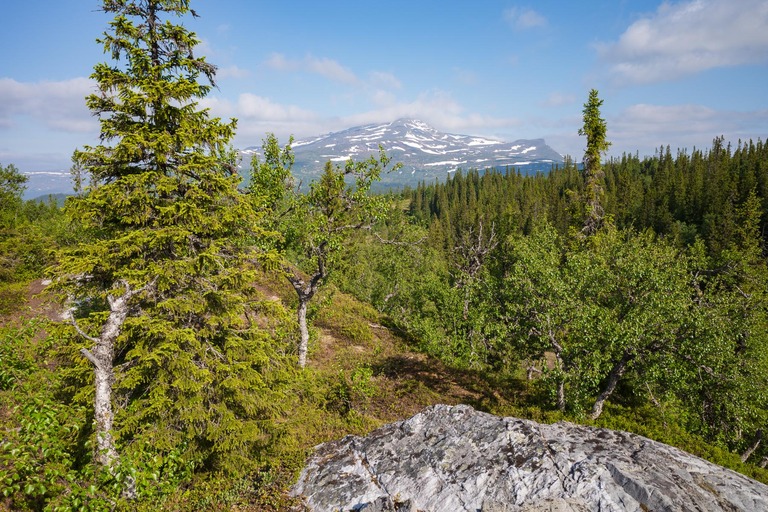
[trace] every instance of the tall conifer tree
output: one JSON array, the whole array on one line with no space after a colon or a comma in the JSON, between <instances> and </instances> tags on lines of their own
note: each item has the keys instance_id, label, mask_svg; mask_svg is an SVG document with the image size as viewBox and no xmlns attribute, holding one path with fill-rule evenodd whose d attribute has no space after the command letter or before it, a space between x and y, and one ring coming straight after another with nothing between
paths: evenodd
<instances>
[{"instance_id":1,"label":"tall conifer tree","mask_svg":"<svg viewBox=\"0 0 768 512\"><path fill-rule=\"evenodd\" d=\"M604 175L601 162L602 155L607 151L611 144L606 140L607 126L605 120L601 117L600 108L604 101L598 97L598 90L592 89L589 94L589 98L583 109L583 126L579 131L579 135L586 136L587 140L587 145L583 159L586 182L586 218L584 223L583 232L588 235L593 234L602 226L604 215L604 209L602 204Z\"/></svg>"},{"instance_id":2,"label":"tall conifer tree","mask_svg":"<svg viewBox=\"0 0 768 512\"><path fill-rule=\"evenodd\" d=\"M246 248L254 246L253 238L267 236L256 231L255 211L238 190L235 154L230 145L236 121L223 122L196 104L214 85L215 67L193 53L199 39L182 25L171 20L192 14L188 0L103 0L103 10L115 17L99 42L115 62L96 64L93 75L98 90L86 98L89 109L100 119L100 144L75 151L73 162L90 175L91 185L67 203L67 213L87 229L88 240L59 256L58 285L74 306L72 321L86 346L80 350L94 368L96 460L110 469L116 464L119 441L143 440L160 451L184 446L197 463L223 465L223 454L247 456L244 448L262 437L257 425L266 400L263 370L271 361L267 336L246 323L243 308L252 278Z\"/></svg>"}]
</instances>

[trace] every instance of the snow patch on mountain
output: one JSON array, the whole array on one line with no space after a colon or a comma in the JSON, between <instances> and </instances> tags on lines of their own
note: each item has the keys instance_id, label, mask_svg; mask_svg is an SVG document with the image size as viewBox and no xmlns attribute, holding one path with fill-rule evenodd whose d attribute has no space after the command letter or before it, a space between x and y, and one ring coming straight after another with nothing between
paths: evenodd
<instances>
[{"instance_id":1,"label":"snow patch on mountain","mask_svg":"<svg viewBox=\"0 0 768 512\"><path fill-rule=\"evenodd\" d=\"M294 173L307 184L320 175L325 162L344 162L350 159L359 160L378 155L380 146L394 162L402 165L401 178L392 178L390 174L383 176L383 180L398 185L397 180L401 179L410 184L416 179L434 179L460 169L533 166L540 171L547 164L563 162L563 157L547 145L543 139L521 140L507 142L481 136L443 133L422 121L414 119L399 119L393 122L359 126L340 131L295 141L292 145L295 156ZM241 151L244 159L249 159L255 154L259 154L259 148L254 146Z\"/></svg>"}]
</instances>

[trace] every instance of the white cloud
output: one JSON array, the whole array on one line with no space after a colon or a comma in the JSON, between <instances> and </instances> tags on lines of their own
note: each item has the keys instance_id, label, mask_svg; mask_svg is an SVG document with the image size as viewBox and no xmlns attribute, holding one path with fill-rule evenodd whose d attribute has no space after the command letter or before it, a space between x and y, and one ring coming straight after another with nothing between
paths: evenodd
<instances>
[{"instance_id":1,"label":"white cloud","mask_svg":"<svg viewBox=\"0 0 768 512\"><path fill-rule=\"evenodd\" d=\"M566 94L555 92L550 94L544 102L541 104L546 107L557 107L574 104L576 101L576 97L571 94Z\"/></svg>"},{"instance_id":2,"label":"white cloud","mask_svg":"<svg viewBox=\"0 0 768 512\"><path fill-rule=\"evenodd\" d=\"M394 75L390 73L374 71L369 74L369 83L374 86L392 90L398 90L402 88L402 84Z\"/></svg>"},{"instance_id":3,"label":"white cloud","mask_svg":"<svg viewBox=\"0 0 768 512\"><path fill-rule=\"evenodd\" d=\"M221 117L234 117L240 120L252 120L270 122L303 121L316 117L312 112L293 105L282 105L264 97L249 93L242 93L235 103L225 99L210 97L201 100L200 105L211 109L214 114Z\"/></svg>"},{"instance_id":4,"label":"white cloud","mask_svg":"<svg viewBox=\"0 0 768 512\"><path fill-rule=\"evenodd\" d=\"M18 123L21 117L31 118L56 131L69 132L91 132L97 130L98 123L91 115L85 104L85 97L94 90L94 82L86 78L77 78L63 81L26 83L3 77L0 81L0 129L12 128Z\"/></svg>"},{"instance_id":5,"label":"white cloud","mask_svg":"<svg viewBox=\"0 0 768 512\"><path fill-rule=\"evenodd\" d=\"M201 102L202 106L211 108L213 114L226 118L231 117L239 118L235 144L244 147L259 144L266 133L274 133L283 141L290 135L302 138L345 129L354 126L372 123L388 122L404 117L420 119L443 131L486 136L495 136L492 132L520 126L519 120L510 118L499 118L469 113L447 93L437 90L423 93L411 101L399 101L391 94L381 91L370 110L345 116L324 116L299 106L281 104L270 99L251 94L241 94L236 101L209 97Z\"/></svg>"},{"instance_id":6,"label":"white cloud","mask_svg":"<svg viewBox=\"0 0 768 512\"><path fill-rule=\"evenodd\" d=\"M244 146L253 145L258 145L266 133L274 133L283 139L295 134L306 135L320 133L315 131L321 126L315 113L295 105L286 105L278 103L268 98L249 93L239 94L236 102L216 97L209 97L204 99L199 103L203 107L211 109L212 114L224 118L236 118L238 122L237 127L236 142Z\"/></svg>"},{"instance_id":7,"label":"white cloud","mask_svg":"<svg viewBox=\"0 0 768 512\"><path fill-rule=\"evenodd\" d=\"M369 94L371 101L376 105L384 106L393 104L397 102L397 96L390 91L380 89L376 89Z\"/></svg>"},{"instance_id":8,"label":"white cloud","mask_svg":"<svg viewBox=\"0 0 768 512\"><path fill-rule=\"evenodd\" d=\"M249 77L251 73L247 70L234 65L222 68L219 68L216 73L216 79L225 78L232 78L237 79Z\"/></svg>"},{"instance_id":9,"label":"white cloud","mask_svg":"<svg viewBox=\"0 0 768 512\"><path fill-rule=\"evenodd\" d=\"M764 0L694 0L680 3L663 3L654 14L640 19L631 25L616 42L598 45L598 53L610 65L612 74L619 83L649 83L674 79L718 67L768 62L768 3Z\"/></svg>"},{"instance_id":10,"label":"white cloud","mask_svg":"<svg viewBox=\"0 0 768 512\"><path fill-rule=\"evenodd\" d=\"M316 74L324 77L331 81L351 86L351 90L339 95L348 99L362 94L367 100L376 105L388 105L396 102L396 95L392 92L402 89L402 83L394 74L376 70L369 72L365 80L361 79L352 71L333 59L308 56L301 60L291 59L280 53L274 53L265 61L266 66L272 69L285 72L303 72Z\"/></svg>"},{"instance_id":11,"label":"white cloud","mask_svg":"<svg viewBox=\"0 0 768 512\"><path fill-rule=\"evenodd\" d=\"M309 70L326 78L333 81L350 84L356 84L358 80L355 74L334 60L326 58L318 58L309 56L304 60Z\"/></svg>"},{"instance_id":12,"label":"white cloud","mask_svg":"<svg viewBox=\"0 0 768 512\"><path fill-rule=\"evenodd\" d=\"M516 29L527 29L539 27L544 27L548 24L547 20L544 16L530 8L513 7L505 10L503 16L509 25Z\"/></svg>"},{"instance_id":13,"label":"white cloud","mask_svg":"<svg viewBox=\"0 0 768 512\"><path fill-rule=\"evenodd\" d=\"M745 112L716 110L702 105L677 105L665 106L645 104L636 104L627 108L614 118L607 120L609 129L608 138L617 147L610 152L617 155L622 151L634 152L636 150L642 154L653 154L654 149L668 145L674 150L686 148L691 150L694 146L701 149L710 147L713 139L721 135L734 144L740 139L747 140L763 137L768 127L768 110Z\"/></svg>"},{"instance_id":14,"label":"white cloud","mask_svg":"<svg viewBox=\"0 0 768 512\"><path fill-rule=\"evenodd\" d=\"M295 71L299 69L300 65L298 61L292 61L286 58L283 54L278 53L274 53L265 61L266 66L272 69L280 71Z\"/></svg>"},{"instance_id":15,"label":"white cloud","mask_svg":"<svg viewBox=\"0 0 768 512\"><path fill-rule=\"evenodd\" d=\"M366 112L342 118L343 127L390 121L400 118L417 118L426 122L441 130L449 132L491 136L489 131L519 125L519 120L510 118L500 118L469 113L448 93L438 90L421 93L414 101L404 102L394 102Z\"/></svg>"},{"instance_id":16,"label":"white cloud","mask_svg":"<svg viewBox=\"0 0 768 512\"><path fill-rule=\"evenodd\" d=\"M382 106L391 105L397 102L397 97L394 91L399 91L402 87L402 83L393 75L389 73L373 71L369 74L367 83L363 84L363 89L369 101L375 105Z\"/></svg>"},{"instance_id":17,"label":"white cloud","mask_svg":"<svg viewBox=\"0 0 768 512\"><path fill-rule=\"evenodd\" d=\"M325 58L319 58L309 55L302 60L292 60L279 53L274 53L269 57L265 63L269 68L281 71L290 72L301 71L308 72L320 75L332 81L350 84L355 84L359 81L354 73L343 66L333 59Z\"/></svg>"},{"instance_id":18,"label":"white cloud","mask_svg":"<svg viewBox=\"0 0 768 512\"><path fill-rule=\"evenodd\" d=\"M238 115L248 119L256 119L266 121L277 121L281 122L293 120L305 120L313 117L312 113L299 107L291 105L286 106L278 104L266 98L249 93L244 93L239 96L238 103Z\"/></svg>"}]
</instances>

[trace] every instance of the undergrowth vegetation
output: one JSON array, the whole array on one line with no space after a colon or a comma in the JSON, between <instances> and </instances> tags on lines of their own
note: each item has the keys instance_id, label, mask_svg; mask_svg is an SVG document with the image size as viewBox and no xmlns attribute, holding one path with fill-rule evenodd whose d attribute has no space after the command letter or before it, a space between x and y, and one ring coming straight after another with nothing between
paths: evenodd
<instances>
[{"instance_id":1,"label":"undergrowth vegetation","mask_svg":"<svg viewBox=\"0 0 768 512\"><path fill-rule=\"evenodd\" d=\"M205 510L285 510L298 504L287 494L314 445L348 435L363 435L385 423L406 418L433 404L467 404L487 412L547 422L568 421L633 432L679 447L768 484L768 446L762 439L768 424L768 147L760 141L731 146L716 138L711 151L671 154L668 148L644 160L629 156L601 164L608 143L597 91L591 91L584 109L585 169L568 162L546 175L471 171L400 193L372 194L371 189L391 162L384 152L360 162L327 163L320 178L304 192L293 179L291 141L281 148L273 134L264 139L263 161L253 158L251 182L243 189L232 141L237 123L225 123L197 104L215 85L215 68L191 51L200 41L175 18L191 14L188 1L109 1L102 8L116 17L101 42L118 64L94 66L95 91L86 101L101 122L100 144L76 150L73 160L78 189L61 210L55 202L22 201L25 178L12 164L0 169L0 508L22 511Z\"/></svg>"},{"instance_id":2,"label":"undergrowth vegetation","mask_svg":"<svg viewBox=\"0 0 768 512\"><path fill-rule=\"evenodd\" d=\"M378 322L385 322L370 307L335 289L329 292L340 305L330 316L332 322L316 320L310 361L315 361L305 372L295 375L283 391L286 403L269 432L269 442L248 455L254 462L252 469L240 476L197 469L180 451L159 452L151 447L131 451L133 458L123 460L122 473L110 474L87 463L91 448L90 417L86 405L69 405L61 399L62 380L57 361L53 359L55 339L44 332L47 323L36 320L19 320L19 324L4 327L0 370L3 440L0 449L0 489L5 505L12 510L153 510L284 510L297 504L286 494L310 450L317 444L351 434L364 435L382 424L409 416L429 405L439 403L468 403L481 410L548 423L564 420L586 422L582 419L542 406L545 393L536 380L529 381L522 365L514 376L496 376L452 368L413 350L409 343ZM751 464L742 463L739 456L685 431L679 409L670 404L659 406L641 401L637 403L609 403L600 419L586 424L632 432L675 446L768 484L768 471ZM361 341L340 329L341 324L365 325L371 337ZM125 477L134 479L139 499L127 501L122 494Z\"/></svg>"}]
</instances>

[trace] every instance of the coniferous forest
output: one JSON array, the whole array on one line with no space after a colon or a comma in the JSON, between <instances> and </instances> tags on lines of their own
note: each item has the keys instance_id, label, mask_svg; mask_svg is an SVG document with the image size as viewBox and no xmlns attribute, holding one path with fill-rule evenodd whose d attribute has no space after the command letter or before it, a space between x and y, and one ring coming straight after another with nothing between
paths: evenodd
<instances>
[{"instance_id":1,"label":"coniferous forest","mask_svg":"<svg viewBox=\"0 0 768 512\"><path fill-rule=\"evenodd\" d=\"M343 165L328 162L319 178L304 192L293 179L291 142L269 135L243 183L232 143L237 120L221 121L197 104L215 85L215 67L197 52L197 37L179 21L192 13L187 0L105 1L102 7L115 18L99 41L109 61L93 67L97 90L85 100L102 127L98 144L74 151L72 171L77 192L65 201L22 201L26 177L9 163L0 170L0 510L284 510L293 504L287 492L313 445L349 434L362 434L436 403L466 403L491 413L551 422L565 420L635 432L675 446L768 483L768 319L768 146L763 142L714 139L711 146L605 159L611 141L597 90L591 91L583 109L584 157L538 175L467 169L441 181L377 195L370 189L399 164L386 154Z\"/></svg>"}]
</instances>

